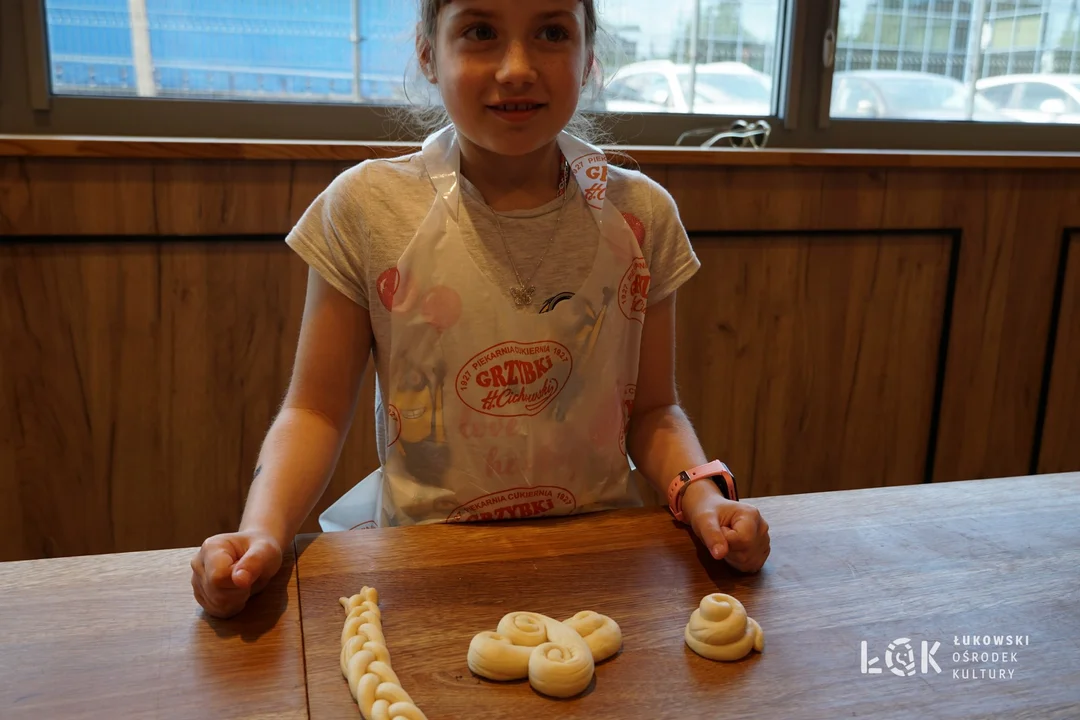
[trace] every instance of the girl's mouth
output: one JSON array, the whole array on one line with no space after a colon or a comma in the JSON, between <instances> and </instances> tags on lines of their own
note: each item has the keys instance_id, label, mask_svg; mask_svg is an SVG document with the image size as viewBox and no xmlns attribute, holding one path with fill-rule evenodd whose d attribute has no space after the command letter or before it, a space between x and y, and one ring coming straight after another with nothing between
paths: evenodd
<instances>
[{"instance_id":1,"label":"girl's mouth","mask_svg":"<svg viewBox=\"0 0 1080 720\"><path fill-rule=\"evenodd\" d=\"M502 119L511 122L517 123L524 122L532 118L542 109L547 106L545 104L532 102L510 102L487 106L495 114Z\"/></svg>"}]
</instances>

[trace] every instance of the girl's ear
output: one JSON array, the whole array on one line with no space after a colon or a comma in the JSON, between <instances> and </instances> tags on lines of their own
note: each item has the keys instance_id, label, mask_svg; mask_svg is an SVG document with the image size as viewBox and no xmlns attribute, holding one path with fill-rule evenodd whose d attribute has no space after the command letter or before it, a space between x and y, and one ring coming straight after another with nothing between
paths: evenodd
<instances>
[{"instance_id":1,"label":"girl's ear","mask_svg":"<svg viewBox=\"0 0 1080 720\"><path fill-rule=\"evenodd\" d=\"M430 84L437 84L433 51L432 44L418 32L416 38L416 51L419 64L421 71Z\"/></svg>"},{"instance_id":2,"label":"girl's ear","mask_svg":"<svg viewBox=\"0 0 1080 720\"><path fill-rule=\"evenodd\" d=\"M590 51L587 60L585 73L581 84L582 88L586 87L597 67L597 60L594 51Z\"/></svg>"}]
</instances>

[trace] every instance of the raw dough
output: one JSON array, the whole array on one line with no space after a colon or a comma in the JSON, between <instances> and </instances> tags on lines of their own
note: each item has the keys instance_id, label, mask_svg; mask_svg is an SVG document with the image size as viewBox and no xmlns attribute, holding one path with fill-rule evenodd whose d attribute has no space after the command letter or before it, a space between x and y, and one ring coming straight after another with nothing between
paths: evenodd
<instances>
[{"instance_id":1,"label":"raw dough","mask_svg":"<svg viewBox=\"0 0 1080 720\"><path fill-rule=\"evenodd\" d=\"M339 601L347 613L342 635L342 648L340 656L341 669L364 720L427 720L425 716L401 687L400 682L392 668L382 629L377 590L365 586L360 593L348 598L341 597Z\"/></svg>"},{"instance_id":2,"label":"raw dough","mask_svg":"<svg viewBox=\"0 0 1080 720\"><path fill-rule=\"evenodd\" d=\"M714 593L703 598L685 628L684 637L687 644L694 652L709 659L720 661L734 661L743 658L753 650L762 652L764 647L764 634L759 624L747 615L745 608L735 597L721 593Z\"/></svg>"},{"instance_id":3,"label":"raw dough","mask_svg":"<svg viewBox=\"0 0 1080 720\"><path fill-rule=\"evenodd\" d=\"M496 632L484 631L474 636L469 646L468 665L473 672L491 680L504 681L528 677L531 684L538 692L554 697L571 697L584 691L592 680L595 664L615 654L621 646L621 629L611 618L591 611L582 611L563 623L535 612L511 612L500 620Z\"/></svg>"}]
</instances>

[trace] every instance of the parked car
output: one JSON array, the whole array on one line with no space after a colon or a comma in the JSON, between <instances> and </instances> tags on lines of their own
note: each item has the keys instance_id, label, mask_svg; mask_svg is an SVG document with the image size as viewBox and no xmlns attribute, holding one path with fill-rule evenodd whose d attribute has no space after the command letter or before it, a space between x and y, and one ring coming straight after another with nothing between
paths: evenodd
<instances>
[{"instance_id":1,"label":"parked car","mask_svg":"<svg viewBox=\"0 0 1080 720\"><path fill-rule=\"evenodd\" d=\"M977 86L980 95L1002 113L1015 121L1039 123L1063 123L1080 124L1080 75L1029 74L991 77L978 81Z\"/></svg>"},{"instance_id":2,"label":"parked car","mask_svg":"<svg viewBox=\"0 0 1080 720\"><path fill-rule=\"evenodd\" d=\"M937 74L908 71L865 70L836 72L833 81L831 117L839 118L926 120L967 120L966 111L967 87L957 79ZM975 94L972 119L980 121L1008 121L1008 117L999 112L985 99Z\"/></svg>"},{"instance_id":3,"label":"parked car","mask_svg":"<svg viewBox=\"0 0 1080 720\"><path fill-rule=\"evenodd\" d=\"M663 59L630 64L618 70L606 84L604 95L604 106L608 111L642 113L691 113L689 102L691 70L689 64L677 64ZM742 63L730 62L698 64L695 97L693 112L701 114L759 117L771 115L771 77Z\"/></svg>"}]
</instances>

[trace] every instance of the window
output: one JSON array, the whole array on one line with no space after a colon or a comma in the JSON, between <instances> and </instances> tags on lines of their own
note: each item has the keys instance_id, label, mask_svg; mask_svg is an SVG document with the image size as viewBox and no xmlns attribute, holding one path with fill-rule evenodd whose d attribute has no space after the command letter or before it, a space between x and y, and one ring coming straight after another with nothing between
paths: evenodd
<instances>
[{"instance_id":1,"label":"window","mask_svg":"<svg viewBox=\"0 0 1080 720\"><path fill-rule=\"evenodd\" d=\"M842 0L838 31L839 36L834 85L854 76L872 85L883 100L878 119L1013 122L1056 122L1069 106L1069 96L1049 82L1068 81L1071 73L1080 73L1080 17L1075 2L1059 0ZM1049 81L1024 83L1033 98L1020 100L1019 110L1033 111L1020 115L1008 111L1017 100L1013 94L1015 83L1028 80ZM833 101L832 117L851 117L844 102Z\"/></svg>"},{"instance_id":2,"label":"window","mask_svg":"<svg viewBox=\"0 0 1080 720\"><path fill-rule=\"evenodd\" d=\"M416 3L399 0L341 0L315 3L278 0L255 3L250 0L45 0L52 92L61 95L129 96L279 101L397 104L408 102ZM708 114L741 114L744 106L766 116L772 110L769 86L776 69L777 27L781 0L674 0L658 15L654 0L613 0L599 5L610 42L600 44L602 65L609 70L607 82L618 82L617 96L606 90L592 109L619 111L620 104L632 103L635 112L693 112ZM620 72L635 76L659 62L667 64L658 77L619 83ZM699 68L700 104L688 89L691 66ZM680 77L685 84L684 91L675 92Z\"/></svg>"},{"instance_id":3,"label":"window","mask_svg":"<svg viewBox=\"0 0 1080 720\"><path fill-rule=\"evenodd\" d=\"M344 0L317 3L282 0L255 3L248 0L45 0L52 92L61 95L127 96L318 102L404 103L405 67L412 56L415 9L414 3L386 0L379 2Z\"/></svg>"}]
</instances>

